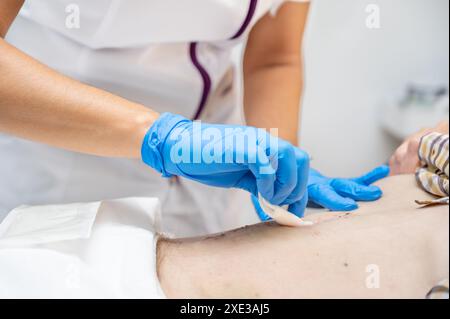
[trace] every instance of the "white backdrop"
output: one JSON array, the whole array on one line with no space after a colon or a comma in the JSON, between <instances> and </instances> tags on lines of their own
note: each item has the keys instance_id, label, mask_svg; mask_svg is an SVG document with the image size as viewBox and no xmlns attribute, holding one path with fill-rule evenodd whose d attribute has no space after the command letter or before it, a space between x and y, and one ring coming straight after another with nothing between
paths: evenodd
<instances>
[{"instance_id":1,"label":"white backdrop","mask_svg":"<svg viewBox=\"0 0 450 319\"><path fill-rule=\"evenodd\" d=\"M339 175L356 175L386 161L396 145L380 128L378 121L381 103L385 100L401 94L408 83L416 81L448 84L449 70L449 0L315 0L310 18L305 51L307 66L302 129L302 146L313 156L313 165L328 174ZM380 7L381 29L369 29L366 25L367 14L366 7L370 4L376 4Z\"/></svg>"}]
</instances>

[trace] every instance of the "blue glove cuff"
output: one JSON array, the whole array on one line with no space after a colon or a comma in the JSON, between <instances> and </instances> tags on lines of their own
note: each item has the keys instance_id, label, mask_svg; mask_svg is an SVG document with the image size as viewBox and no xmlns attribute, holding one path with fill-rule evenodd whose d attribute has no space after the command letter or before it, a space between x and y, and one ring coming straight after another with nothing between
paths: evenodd
<instances>
[{"instance_id":1,"label":"blue glove cuff","mask_svg":"<svg viewBox=\"0 0 450 319\"><path fill-rule=\"evenodd\" d=\"M143 162L162 174L163 177L169 178L173 176L165 170L163 154L163 148L166 141L171 132L181 123L186 122L191 122L191 121L179 115L175 115L170 113L165 113L160 116L150 128L144 138L141 150L141 154Z\"/></svg>"}]
</instances>

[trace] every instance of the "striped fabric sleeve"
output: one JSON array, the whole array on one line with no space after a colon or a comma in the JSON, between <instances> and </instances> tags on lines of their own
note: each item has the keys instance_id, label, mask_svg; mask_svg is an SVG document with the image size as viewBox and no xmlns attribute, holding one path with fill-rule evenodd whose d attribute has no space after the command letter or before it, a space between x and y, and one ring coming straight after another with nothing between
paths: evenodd
<instances>
[{"instance_id":1,"label":"striped fabric sleeve","mask_svg":"<svg viewBox=\"0 0 450 319\"><path fill-rule=\"evenodd\" d=\"M424 136L421 140L419 148L419 155L422 165L416 172L416 178L420 185L428 192L439 197L449 197L449 135L437 133L431 133Z\"/></svg>"},{"instance_id":2,"label":"striped fabric sleeve","mask_svg":"<svg viewBox=\"0 0 450 319\"><path fill-rule=\"evenodd\" d=\"M443 173L448 177L449 175L449 135L445 134L435 133L431 133L422 137L419 149L419 157L422 162L425 166L432 167L437 169Z\"/></svg>"}]
</instances>

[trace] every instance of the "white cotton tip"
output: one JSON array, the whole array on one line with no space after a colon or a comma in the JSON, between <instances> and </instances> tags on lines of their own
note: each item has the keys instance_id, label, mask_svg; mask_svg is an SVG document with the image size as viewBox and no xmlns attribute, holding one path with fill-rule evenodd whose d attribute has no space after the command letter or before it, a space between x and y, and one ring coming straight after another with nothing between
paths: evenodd
<instances>
[{"instance_id":1,"label":"white cotton tip","mask_svg":"<svg viewBox=\"0 0 450 319\"><path fill-rule=\"evenodd\" d=\"M269 203L259 194L259 201L262 208L264 212L276 222L281 225L285 226L294 227L302 227L311 226L315 224L310 221L306 221L296 216L285 209L278 206L275 206Z\"/></svg>"}]
</instances>

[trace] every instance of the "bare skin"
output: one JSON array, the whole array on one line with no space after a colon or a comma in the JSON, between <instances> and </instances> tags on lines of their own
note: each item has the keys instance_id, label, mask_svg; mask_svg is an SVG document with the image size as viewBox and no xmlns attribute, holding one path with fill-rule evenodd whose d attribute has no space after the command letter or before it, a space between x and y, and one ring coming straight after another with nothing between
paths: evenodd
<instances>
[{"instance_id":1,"label":"bare skin","mask_svg":"<svg viewBox=\"0 0 450 319\"><path fill-rule=\"evenodd\" d=\"M0 38L4 38L8 30L14 19L17 15L24 2L24 0L3 0L0 4Z\"/></svg>"},{"instance_id":2,"label":"bare skin","mask_svg":"<svg viewBox=\"0 0 450 319\"><path fill-rule=\"evenodd\" d=\"M146 132L159 115L146 107L121 98L109 93L81 83L60 74L42 64L10 45L0 37L0 131L23 138L78 152L101 156L131 158L139 158L141 145ZM16 16L23 2L15 0L1 0L0 5L0 35L5 36L10 25Z\"/></svg>"},{"instance_id":3,"label":"bare skin","mask_svg":"<svg viewBox=\"0 0 450 319\"><path fill-rule=\"evenodd\" d=\"M142 140L147 130L160 115L147 106L134 103L112 94L81 83L60 74L35 60L7 43L4 38L23 4L24 0L1 0L0 8L0 131L23 138L70 150L99 156L131 158L139 158ZM301 41L303 28L296 27L305 17L304 6L294 7L286 5L277 19L266 18L260 22L250 37L245 64L247 83L246 94L247 114L250 125L269 128L285 126L280 136L295 142L298 130L297 119L301 78L300 52L292 49L290 42L295 40L295 46ZM285 117L273 117L274 112L279 113L279 105L286 105ZM267 90L274 83L280 83L278 89ZM263 103L264 100L279 101L277 105L273 103ZM266 92L265 97L261 100L261 92Z\"/></svg>"},{"instance_id":4,"label":"bare skin","mask_svg":"<svg viewBox=\"0 0 450 319\"><path fill-rule=\"evenodd\" d=\"M0 69L2 70L0 78L0 131L23 138L78 152L101 156L131 158L139 158L143 139L148 129L157 118L158 114L143 106L131 102L109 93L81 83L64 76L50 69L11 46L4 41L0 39Z\"/></svg>"},{"instance_id":5,"label":"bare skin","mask_svg":"<svg viewBox=\"0 0 450 319\"><path fill-rule=\"evenodd\" d=\"M258 22L252 31L248 43L244 58L245 112L248 125L266 128L279 128L279 136L295 145L298 145L298 138L300 111L300 101L303 89L302 40L306 25L309 9L309 3L298 4L292 3L285 3L280 9L275 17L268 15Z\"/></svg>"},{"instance_id":6,"label":"bare skin","mask_svg":"<svg viewBox=\"0 0 450 319\"><path fill-rule=\"evenodd\" d=\"M449 134L449 120L444 120L435 127L423 129L406 139L402 145L397 149L393 155L390 160L391 175L414 174L417 169L420 165L420 162L418 154L420 142L421 138L429 133L436 132L444 134Z\"/></svg>"},{"instance_id":7,"label":"bare skin","mask_svg":"<svg viewBox=\"0 0 450 319\"><path fill-rule=\"evenodd\" d=\"M385 196L380 202L363 204L357 212L350 214L325 213L312 215L308 218L318 224L309 228L285 228L270 224L261 224L211 238L175 241L160 241L160 279L164 290L169 298L366 298L423 298L432 287L449 276L449 215L447 206L419 209L413 200L427 198L427 194L416 186L413 175L390 177L378 184L385 190ZM379 270L380 285L379 289L368 289L366 283L374 266Z\"/></svg>"}]
</instances>

